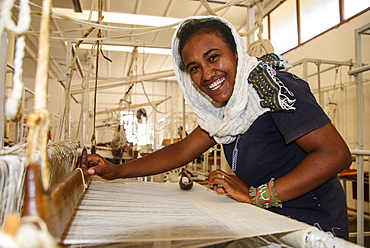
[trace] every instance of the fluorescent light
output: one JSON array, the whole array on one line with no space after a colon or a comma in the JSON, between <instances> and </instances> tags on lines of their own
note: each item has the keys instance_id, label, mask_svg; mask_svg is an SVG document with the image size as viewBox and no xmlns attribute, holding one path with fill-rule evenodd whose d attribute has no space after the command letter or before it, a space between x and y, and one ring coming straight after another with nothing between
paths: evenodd
<instances>
[{"instance_id":1,"label":"fluorescent light","mask_svg":"<svg viewBox=\"0 0 370 248\"><path fill-rule=\"evenodd\" d=\"M138 51L139 53L154 54L167 55L171 55L171 49L159 48L145 47L138 47ZM133 47L132 46L128 46L108 45L104 45L103 43L102 49L103 47L103 51L108 51L127 52L131 52L133 51ZM93 45L89 44L85 44L83 43L79 45L79 49L91 49Z\"/></svg>"},{"instance_id":2,"label":"fluorescent light","mask_svg":"<svg viewBox=\"0 0 370 248\"><path fill-rule=\"evenodd\" d=\"M174 24L179 22L183 19L153 16L130 14L110 12L103 12L102 14L104 17L102 22L109 23L131 24L132 25L156 26L164 26ZM90 11L76 12L72 9L60 8L53 8L53 12L54 11L72 18L87 21L89 17ZM95 10L94 12L92 12L91 20L95 22L98 18L98 14Z\"/></svg>"}]
</instances>

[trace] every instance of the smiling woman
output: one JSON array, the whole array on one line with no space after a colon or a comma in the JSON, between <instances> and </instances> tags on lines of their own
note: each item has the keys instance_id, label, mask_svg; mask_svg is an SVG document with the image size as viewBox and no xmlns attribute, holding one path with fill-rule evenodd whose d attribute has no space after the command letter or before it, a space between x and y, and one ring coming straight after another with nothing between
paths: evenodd
<instances>
[{"instance_id":1,"label":"smiling woman","mask_svg":"<svg viewBox=\"0 0 370 248\"><path fill-rule=\"evenodd\" d=\"M185 69L190 75L192 80L196 86L206 94L212 98L215 102L220 103L227 101L231 96L233 91L235 80L237 64L237 54L231 50L227 43L226 43L215 33L209 33L205 32L199 32L188 40L182 51L182 60L185 65Z\"/></svg>"},{"instance_id":2,"label":"smiling woman","mask_svg":"<svg viewBox=\"0 0 370 248\"><path fill-rule=\"evenodd\" d=\"M172 41L173 62L176 76L188 104L196 114L199 126L182 140L139 159L115 166L98 155L89 155L90 174L96 174L106 179L146 176L168 171L186 164L193 160L217 143L223 144L227 160L232 170L231 174L218 170L211 172L208 177L209 186L219 193L226 193L238 202L252 204L315 226L325 231L330 231L337 236L344 238L348 237L347 213L344 193L336 174L351 164L351 157L347 146L317 102L310 91L308 84L294 75L278 70L286 68L287 63L275 54L268 54L258 58L248 56L245 50L243 40L233 26L223 18L198 16L185 19L178 27Z\"/></svg>"},{"instance_id":3,"label":"smiling woman","mask_svg":"<svg viewBox=\"0 0 370 248\"><path fill-rule=\"evenodd\" d=\"M173 41L173 61L176 75L187 102L198 117L198 123L202 129L206 130L218 143L228 143L234 140L237 134L244 133L257 118L257 117L269 110L260 105L261 98L253 87L258 84L246 83L251 72L257 66L258 62L256 58L248 56L244 47L244 41L230 23L221 18L192 17L187 19L179 27ZM277 91L268 97L283 96L279 90L280 86L276 85ZM275 79L271 77L269 82L275 83ZM286 110L291 110L291 106L286 106ZM267 88L263 86L259 88Z\"/></svg>"}]
</instances>

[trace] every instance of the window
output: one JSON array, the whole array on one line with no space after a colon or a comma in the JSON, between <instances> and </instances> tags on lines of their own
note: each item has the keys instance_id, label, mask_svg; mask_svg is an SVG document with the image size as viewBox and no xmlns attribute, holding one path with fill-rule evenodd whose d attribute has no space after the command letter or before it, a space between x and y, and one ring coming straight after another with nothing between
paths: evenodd
<instances>
[{"instance_id":1,"label":"window","mask_svg":"<svg viewBox=\"0 0 370 248\"><path fill-rule=\"evenodd\" d=\"M321 33L329 29L334 26L340 22L340 16L338 0L324 0L326 1L318 0L300 0L300 5L301 27L301 42L304 42Z\"/></svg>"},{"instance_id":2,"label":"window","mask_svg":"<svg viewBox=\"0 0 370 248\"><path fill-rule=\"evenodd\" d=\"M356 14L360 12L365 9L370 7L370 4L369 0L343 0L344 2L344 18L347 19Z\"/></svg>"},{"instance_id":3,"label":"window","mask_svg":"<svg viewBox=\"0 0 370 248\"><path fill-rule=\"evenodd\" d=\"M264 27L263 37L266 38L269 33L270 35L270 39L275 49L276 53L280 54L285 52L316 36L341 23L341 16L345 19L350 18L360 12L370 7L370 0L285 0L275 9L266 15L263 21ZM340 2L343 1L343 10L340 10ZM297 2L299 5L299 10L297 10ZM271 26L267 26L268 22Z\"/></svg>"},{"instance_id":4,"label":"window","mask_svg":"<svg viewBox=\"0 0 370 248\"><path fill-rule=\"evenodd\" d=\"M298 45L298 33L297 29L296 6L296 0L288 0L283 3L270 14L270 25L271 42L274 48L274 50L278 55Z\"/></svg>"},{"instance_id":5,"label":"window","mask_svg":"<svg viewBox=\"0 0 370 248\"><path fill-rule=\"evenodd\" d=\"M269 18L265 17L262 22L263 28L262 38L264 39L268 39L268 27L269 29L268 24L268 19Z\"/></svg>"}]
</instances>

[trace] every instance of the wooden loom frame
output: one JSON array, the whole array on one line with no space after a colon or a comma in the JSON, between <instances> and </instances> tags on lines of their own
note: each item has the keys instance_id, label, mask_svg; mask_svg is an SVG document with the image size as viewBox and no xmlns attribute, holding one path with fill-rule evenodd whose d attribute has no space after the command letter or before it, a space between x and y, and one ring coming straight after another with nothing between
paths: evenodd
<instances>
[{"instance_id":1,"label":"wooden loom frame","mask_svg":"<svg viewBox=\"0 0 370 248\"><path fill-rule=\"evenodd\" d=\"M24 205L22 217L30 216L41 218L47 226L49 233L57 243L61 243L64 232L74 213L75 209L81 198L84 194L85 190L92 180L92 176L87 173L88 168L87 155L87 149L84 148L81 155L78 160L77 165L77 169L71 173L64 179L45 192L39 171L38 164L34 163L30 164L26 170L25 185L24 183L25 191ZM326 243L331 247L349 247L354 248L361 247L356 244L337 238L318 230L309 228L286 233L284 234L277 234L277 238L284 242L295 247L300 247L304 244L309 245L305 247L314 247L307 244L307 240L311 242L314 239L311 233L315 233L321 236L319 241Z\"/></svg>"},{"instance_id":2,"label":"wooden loom frame","mask_svg":"<svg viewBox=\"0 0 370 248\"><path fill-rule=\"evenodd\" d=\"M73 214L76 206L80 199L83 195L87 186L91 181L91 177L88 173L87 150L84 148L81 155L78 160L76 169L60 182L55 185L47 191L44 190L39 170L37 163L32 163L27 167L24 186L25 190L24 203L22 217L29 216L36 216L42 219L48 228L49 233L53 236L56 241L60 242L65 229Z\"/></svg>"}]
</instances>

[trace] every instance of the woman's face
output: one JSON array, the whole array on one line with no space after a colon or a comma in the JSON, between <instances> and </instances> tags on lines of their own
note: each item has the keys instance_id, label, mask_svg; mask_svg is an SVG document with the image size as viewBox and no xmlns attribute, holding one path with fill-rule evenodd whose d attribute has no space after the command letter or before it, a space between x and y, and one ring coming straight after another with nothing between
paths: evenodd
<instances>
[{"instance_id":1,"label":"woman's face","mask_svg":"<svg viewBox=\"0 0 370 248\"><path fill-rule=\"evenodd\" d=\"M186 69L195 85L206 94L212 98L216 102L221 103L227 100L231 97L234 88L237 65L237 56L231 49L227 43L214 33L204 33L200 32L192 36L186 43L182 51L182 59Z\"/></svg>"}]
</instances>

